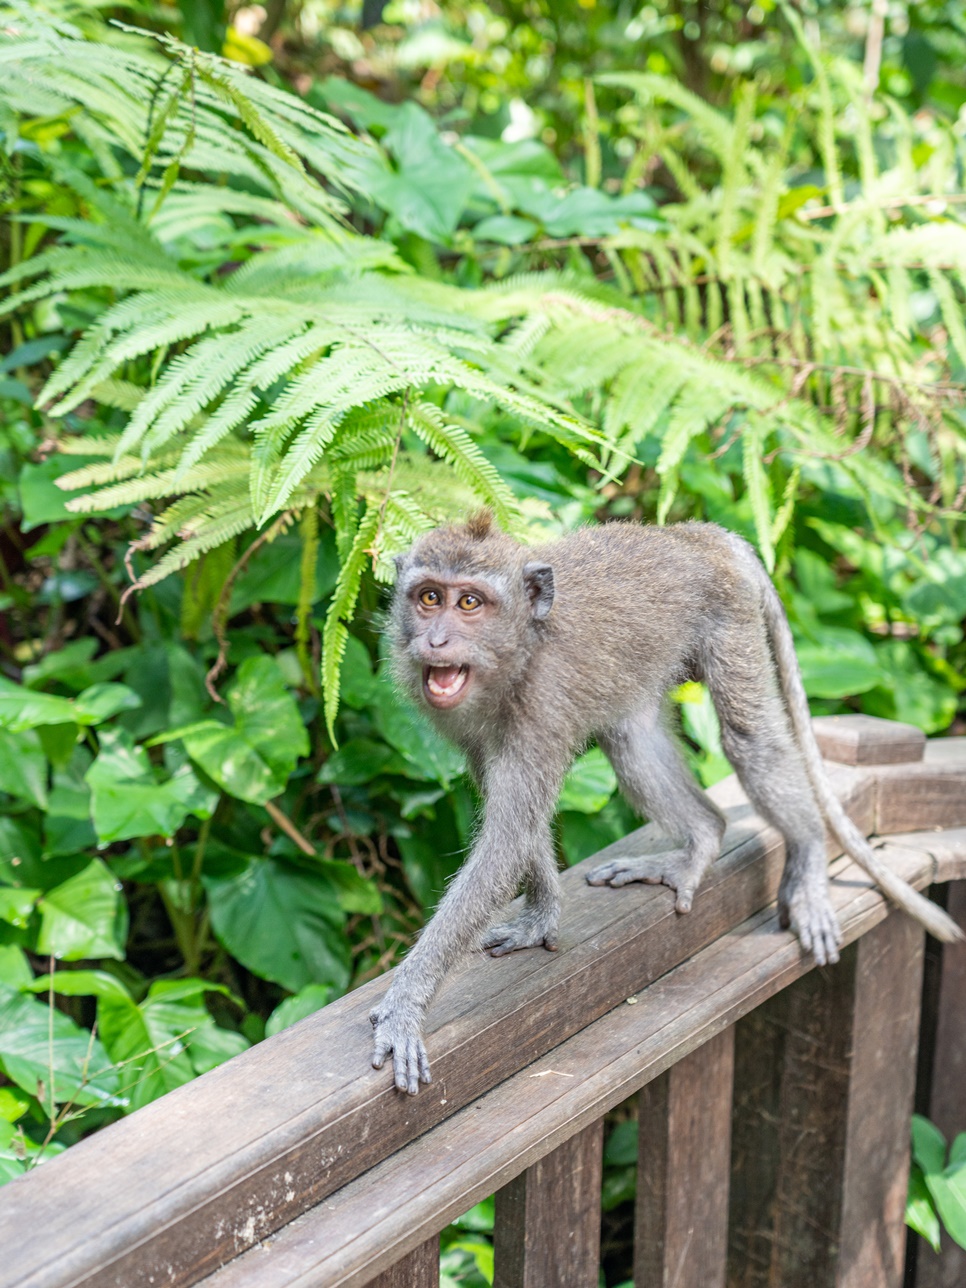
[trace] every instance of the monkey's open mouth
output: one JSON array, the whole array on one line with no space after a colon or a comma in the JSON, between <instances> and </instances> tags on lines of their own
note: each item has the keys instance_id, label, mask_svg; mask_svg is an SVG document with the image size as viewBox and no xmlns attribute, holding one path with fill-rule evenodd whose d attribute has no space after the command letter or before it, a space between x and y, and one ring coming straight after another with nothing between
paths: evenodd
<instances>
[{"instance_id":1,"label":"monkey's open mouth","mask_svg":"<svg viewBox=\"0 0 966 1288\"><path fill-rule=\"evenodd\" d=\"M456 705L464 697L470 676L469 666L463 666L448 665L446 666L425 666L423 674L423 687L427 700L435 707L442 709Z\"/></svg>"}]
</instances>

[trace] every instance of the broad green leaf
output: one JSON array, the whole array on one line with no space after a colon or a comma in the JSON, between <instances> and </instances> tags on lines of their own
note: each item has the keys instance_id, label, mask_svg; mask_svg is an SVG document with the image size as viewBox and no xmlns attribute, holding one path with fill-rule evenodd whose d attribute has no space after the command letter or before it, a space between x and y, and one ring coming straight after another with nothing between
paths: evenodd
<instances>
[{"instance_id":1,"label":"broad green leaf","mask_svg":"<svg viewBox=\"0 0 966 1288\"><path fill-rule=\"evenodd\" d=\"M0 982L22 991L31 984L33 977L29 962L23 949L14 944L0 944Z\"/></svg>"},{"instance_id":2,"label":"broad green leaf","mask_svg":"<svg viewBox=\"0 0 966 1288\"><path fill-rule=\"evenodd\" d=\"M355 709L361 709L379 697L381 687L380 683L373 671L369 653L360 640L350 634L346 640L346 645L342 664L341 687L341 699L347 705Z\"/></svg>"},{"instance_id":3,"label":"broad green leaf","mask_svg":"<svg viewBox=\"0 0 966 1288\"><path fill-rule=\"evenodd\" d=\"M4 1120L0 1109L0 1185L45 1162L63 1152L66 1147L62 1143L52 1141L45 1144L39 1144L17 1128L13 1123ZM1 1096L4 1089L0 1089Z\"/></svg>"},{"instance_id":4,"label":"broad green leaf","mask_svg":"<svg viewBox=\"0 0 966 1288\"><path fill-rule=\"evenodd\" d=\"M98 1004L98 1029L105 1046L120 1070L120 1077L130 1111L134 1111L178 1086L184 1085L196 1076L185 1045L189 1033L199 1022L198 1008L180 1006L173 1002L154 1006L148 998L139 1007L128 996L100 997Z\"/></svg>"},{"instance_id":5,"label":"broad green leaf","mask_svg":"<svg viewBox=\"0 0 966 1288\"><path fill-rule=\"evenodd\" d=\"M565 778L558 803L558 809L593 814L598 813L617 789L617 780L613 769L601 750L595 747L578 758Z\"/></svg>"},{"instance_id":6,"label":"broad green leaf","mask_svg":"<svg viewBox=\"0 0 966 1288\"><path fill-rule=\"evenodd\" d=\"M233 586L230 604L230 615L235 616L256 603L297 605L299 601L301 537L295 531L282 534L260 548L246 565ZM312 598L316 603L326 598L334 589L339 566L334 540L330 533L320 534Z\"/></svg>"},{"instance_id":7,"label":"broad green leaf","mask_svg":"<svg viewBox=\"0 0 966 1288\"><path fill-rule=\"evenodd\" d=\"M210 817L217 803L217 794L204 786L187 764L164 782L158 782L144 747L135 746L124 730L105 730L101 736L101 750L85 777L91 789L93 820L100 841L104 843L131 838L155 835L172 836L190 813L201 819Z\"/></svg>"},{"instance_id":8,"label":"broad green leaf","mask_svg":"<svg viewBox=\"0 0 966 1288\"><path fill-rule=\"evenodd\" d=\"M125 685L97 684L83 691L74 700L26 689L0 676L0 728L6 728L15 733L40 726L70 724L95 725L120 711L133 709L141 704L138 696Z\"/></svg>"},{"instance_id":9,"label":"broad green leaf","mask_svg":"<svg viewBox=\"0 0 966 1288\"><path fill-rule=\"evenodd\" d=\"M29 1109L31 1101L27 1095L11 1087L1 1087L0 1092L0 1120L7 1123L14 1123Z\"/></svg>"},{"instance_id":10,"label":"broad green leaf","mask_svg":"<svg viewBox=\"0 0 966 1288\"><path fill-rule=\"evenodd\" d=\"M23 1174L26 1170L26 1161L21 1157L22 1147L20 1135L14 1128L11 1123L0 1121L0 1186Z\"/></svg>"},{"instance_id":11,"label":"broad green leaf","mask_svg":"<svg viewBox=\"0 0 966 1288\"><path fill-rule=\"evenodd\" d=\"M204 1005L204 994L214 991L232 997L224 986L199 979L179 980L157 980L151 985L147 997L137 1006L125 991L103 988L98 994L98 1027L108 1051L121 1069L121 1081L130 1098L130 1110L139 1108L177 1086L183 1085L250 1045L242 1035L218 1027Z\"/></svg>"},{"instance_id":12,"label":"broad green leaf","mask_svg":"<svg viewBox=\"0 0 966 1288\"><path fill-rule=\"evenodd\" d=\"M410 774L412 767L390 745L367 738L354 738L344 743L330 755L319 772L317 779L320 783L347 786L369 783L380 773Z\"/></svg>"},{"instance_id":13,"label":"broad green leaf","mask_svg":"<svg viewBox=\"0 0 966 1288\"><path fill-rule=\"evenodd\" d=\"M328 1003L333 989L328 985L318 984L309 984L294 995L287 998L277 1006L267 1020L265 1028L265 1036L270 1037L321 1009Z\"/></svg>"},{"instance_id":14,"label":"broad green leaf","mask_svg":"<svg viewBox=\"0 0 966 1288\"><path fill-rule=\"evenodd\" d=\"M905 1223L928 1242L935 1252L939 1254L941 1226L932 1198L921 1170L917 1165L913 1163L910 1172L905 1212Z\"/></svg>"},{"instance_id":15,"label":"broad green leaf","mask_svg":"<svg viewBox=\"0 0 966 1288\"><path fill-rule=\"evenodd\" d=\"M47 761L37 733L31 729L16 733L0 729L0 791L44 809L47 805Z\"/></svg>"},{"instance_id":16,"label":"broad green leaf","mask_svg":"<svg viewBox=\"0 0 966 1288\"><path fill-rule=\"evenodd\" d=\"M382 898L379 889L374 880L365 878L349 861L333 859L321 859L317 861L319 871L334 885L340 906L347 913L357 913L374 916L379 915L383 910Z\"/></svg>"},{"instance_id":17,"label":"broad green leaf","mask_svg":"<svg viewBox=\"0 0 966 1288\"><path fill-rule=\"evenodd\" d=\"M925 1172L925 1182L934 1201L943 1225L949 1234L960 1247L966 1248L966 1164L960 1163L948 1167L940 1174Z\"/></svg>"},{"instance_id":18,"label":"broad green leaf","mask_svg":"<svg viewBox=\"0 0 966 1288\"><path fill-rule=\"evenodd\" d=\"M64 960L104 957L124 959L127 924L127 910L121 896L120 884L102 861L96 858L80 873L47 892L38 904L42 919L36 951Z\"/></svg>"},{"instance_id":19,"label":"broad green leaf","mask_svg":"<svg viewBox=\"0 0 966 1288\"><path fill-rule=\"evenodd\" d=\"M60 648L44 656L39 662L25 666L22 672L22 682L28 688L38 688L50 680L55 680L78 692L94 683L94 668L92 660L97 648L97 639L92 636L84 636L79 639L68 642Z\"/></svg>"},{"instance_id":20,"label":"broad green leaf","mask_svg":"<svg viewBox=\"0 0 966 1288\"><path fill-rule=\"evenodd\" d=\"M142 705L142 700L134 690L123 684L106 682L95 684L82 691L76 698L77 719L80 724L98 724L121 712L137 709Z\"/></svg>"},{"instance_id":21,"label":"broad green leaf","mask_svg":"<svg viewBox=\"0 0 966 1288\"><path fill-rule=\"evenodd\" d=\"M946 1141L944 1136L932 1122L920 1115L914 1114L911 1121L912 1145L912 1157L922 1170L924 1174L941 1172L944 1166L946 1157Z\"/></svg>"},{"instance_id":22,"label":"broad green leaf","mask_svg":"<svg viewBox=\"0 0 966 1288\"><path fill-rule=\"evenodd\" d=\"M918 645L909 640L887 639L874 650L881 669L879 684L863 704L868 713L916 725L928 733L937 733L947 728L954 718L958 704L956 689L950 682L928 671L928 654Z\"/></svg>"},{"instance_id":23,"label":"broad green leaf","mask_svg":"<svg viewBox=\"0 0 966 1288\"><path fill-rule=\"evenodd\" d=\"M308 736L294 699L285 687L281 674L271 658L259 655L243 662L227 694L227 703L234 720L233 726L212 720L200 723L182 737L191 759L230 795L254 803L263 804L283 791L299 757L309 754Z\"/></svg>"},{"instance_id":24,"label":"broad green leaf","mask_svg":"<svg viewBox=\"0 0 966 1288\"><path fill-rule=\"evenodd\" d=\"M491 241L504 245L520 245L535 239L538 229L532 220L520 216L508 215L496 215L485 218L473 227L473 238L479 241Z\"/></svg>"},{"instance_id":25,"label":"broad green leaf","mask_svg":"<svg viewBox=\"0 0 966 1288\"><path fill-rule=\"evenodd\" d=\"M0 890L0 920L16 927L23 928L27 925L41 891L36 889L22 888L15 888L3 886Z\"/></svg>"},{"instance_id":26,"label":"broad green leaf","mask_svg":"<svg viewBox=\"0 0 966 1288\"><path fill-rule=\"evenodd\" d=\"M576 811L562 811L558 817L558 829L561 849L568 865L573 865L626 835L628 830L628 821L622 799L615 795L599 813L592 814Z\"/></svg>"},{"instance_id":27,"label":"broad green leaf","mask_svg":"<svg viewBox=\"0 0 966 1288\"><path fill-rule=\"evenodd\" d=\"M408 765L408 777L435 780L448 787L465 771L464 757L453 745L442 738L423 715L402 702L391 692L373 711L375 722L382 737L401 753Z\"/></svg>"},{"instance_id":28,"label":"broad green leaf","mask_svg":"<svg viewBox=\"0 0 966 1288\"><path fill-rule=\"evenodd\" d=\"M295 992L310 983L331 984L341 992L348 985L350 957L343 930L344 916L337 888L321 873L312 873L273 857L236 856L240 862L223 876L207 871L203 878L206 887L214 932L224 947L248 969Z\"/></svg>"},{"instance_id":29,"label":"broad green leaf","mask_svg":"<svg viewBox=\"0 0 966 1288\"><path fill-rule=\"evenodd\" d=\"M47 1107L51 1105L51 1072L53 1076L53 1100L57 1103L72 1101L81 1105L122 1105L126 1103L120 1093L118 1075L101 1042L62 1013L0 984L0 1065L11 1080Z\"/></svg>"},{"instance_id":30,"label":"broad green leaf","mask_svg":"<svg viewBox=\"0 0 966 1288\"><path fill-rule=\"evenodd\" d=\"M47 812L44 819L44 855L50 857L71 854L93 847L98 841L91 819L91 793L88 784L82 780L78 781L66 773L59 772L54 775L54 785L49 797Z\"/></svg>"},{"instance_id":31,"label":"broad green leaf","mask_svg":"<svg viewBox=\"0 0 966 1288\"><path fill-rule=\"evenodd\" d=\"M93 970L68 970L40 976L33 980L25 991L46 995L53 984L53 992L63 996L88 996L131 999L131 994L121 980L105 971Z\"/></svg>"},{"instance_id":32,"label":"broad green leaf","mask_svg":"<svg viewBox=\"0 0 966 1288\"><path fill-rule=\"evenodd\" d=\"M796 650L807 695L816 698L838 698L866 692L882 681L883 671L870 644L856 632L847 631L835 632L829 630L823 633L822 642L802 641L797 644Z\"/></svg>"},{"instance_id":33,"label":"broad green leaf","mask_svg":"<svg viewBox=\"0 0 966 1288\"><path fill-rule=\"evenodd\" d=\"M0 726L16 733L42 725L80 723L73 700L28 690L0 676Z\"/></svg>"}]
</instances>

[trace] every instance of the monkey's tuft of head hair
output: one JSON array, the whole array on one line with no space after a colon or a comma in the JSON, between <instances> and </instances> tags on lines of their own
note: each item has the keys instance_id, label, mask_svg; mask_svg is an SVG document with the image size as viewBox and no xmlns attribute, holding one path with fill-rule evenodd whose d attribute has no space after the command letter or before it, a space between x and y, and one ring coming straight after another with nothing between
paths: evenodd
<instances>
[{"instance_id":1,"label":"monkey's tuft of head hair","mask_svg":"<svg viewBox=\"0 0 966 1288\"><path fill-rule=\"evenodd\" d=\"M487 539L492 533L494 521L493 511L489 507L484 507L469 517L465 526L466 533L472 540L481 541Z\"/></svg>"}]
</instances>

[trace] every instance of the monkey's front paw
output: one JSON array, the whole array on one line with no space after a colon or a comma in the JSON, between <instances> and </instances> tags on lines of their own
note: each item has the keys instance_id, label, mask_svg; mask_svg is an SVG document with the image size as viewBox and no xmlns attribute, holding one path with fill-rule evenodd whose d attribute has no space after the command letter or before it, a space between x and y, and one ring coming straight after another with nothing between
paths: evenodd
<instances>
[{"instance_id":1,"label":"monkey's front paw","mask_svg":"<svg viewBox=\"0 0 966 1288\"><path fill-rule=\"evenodd\" d=\"M557 928L556 917L552 920L523 914L512 922L493 926L484 935L481 941L481 947L495 957L508 954L519 949L542 946L553 952L557 947Z\"/></svg>"},{"instance_id":2,"label":"monkey's front paw","mask_svg":"<svg viewBox=\"0 0 966 1288\"><path fill-rule=\"evenodd\" d=\"M382 1005L373 1009L368 1017L374 1028L373 1068L382 1069L388 1054L392 1051L395 1088L410 1095L417 1095L419 1083L429 1084L432 1080L426 1049L422 1037L419 1019L395 1008L385 999Z\"/></svg>"},{"instance_id":3,"label":"monkey's front paw","mask_svg":"<svg viewBox=\"0 0 966 1288\"><path fill-rule=\"evenodd\" d=\"M786 900L780 897L779 904L780 923L785 928L789 928L798 936L804 952L812 952L818 965L833 964L839 960L839 947L841 943L841 931L825 890L819 892L802 889L792 893Z\"/></svg>"},{"instance_id":4,"label":"monkey's front paw","mask_svg":"<svg viewBox=\"0 0 966 1288\"><path fill-rule=\"evenodd\" d=\"M622 858L610 861L592 870L586 878L590 885L607 885L618 887L636 882L665 885L676 892L675 910L679 912L689 912L703 871L684 850L676 850L665 853L647 856Z\"/></svg>"}]
</instances>

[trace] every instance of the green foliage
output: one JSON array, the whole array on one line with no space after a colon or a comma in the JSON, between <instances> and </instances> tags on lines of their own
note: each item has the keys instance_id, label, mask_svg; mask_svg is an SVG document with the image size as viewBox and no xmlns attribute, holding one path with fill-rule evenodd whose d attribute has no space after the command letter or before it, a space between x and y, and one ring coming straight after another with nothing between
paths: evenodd
<instances>
[{"instance_id":1,"label":"green foliage","mask_svg":"<svg viewBox=\"0 0 966 1288\"><path fill-rule=\"evenodd\" d=\"M942 732L962 713L966 572L959 525L966 482L963 143L952 124L963 83L953 57L922 71L939 42L942 4L917 6L907 41L883 46L884 98L865 92L841 31L815 49L793 15L733 32L725 10L701 13L697 42L662 2L630 20L610 4L536 6L509 27L496 7L475 7L476 35L435 55L439 103L424 78L422 103L460 107L442 122L413 99L387 104L337 76L311 83L303 99L284 88L284 46L263 80L207 51L222 46L220 5L198 6L197 50L55 6L0 5L4 326L10 337L0 373L0 1075L0 1178L6 1178L291 1023L390 965L439 898L472 839L476 801L460 756L393 694L379 640L393 556L429 527L486 503L507 528L530 540L601 519L713 519L753 541L785 599L815 711L863 710ZM598 748L577 761L560 799L560 858L574 863L637 825ZM696 774L708 785L728 771L707 691L685 684L673 704ZM443 1277L482 1284L492 1278L491 1211L481 1206L447 1234ZM621 1122L607 1142L604 1206L616 1211L633 1186L631 1125ZM916 1181L923 1229L935 1194L953 1211L946 1155ZM500 137L511 101L530 85L540 137ZM403 42L416 67L415 19L364 40Z\"/></svg>"},{"instance_id":2,"label":"green foliage","mask_svg":"<svg viewBox=\"0 0 966 1288\"><path fill-rule=\"evenodd\" d=\"M947 1152L947 1143L941 1132L929 1120L914 1114L912 1124L912 1162L906 1211L906 1223L929 1242L935 1252L940 1252L940 1232L941 1226L960 1247L966 1248L966 1132L958 1134Z\"/></svg>"}]
</instances>

